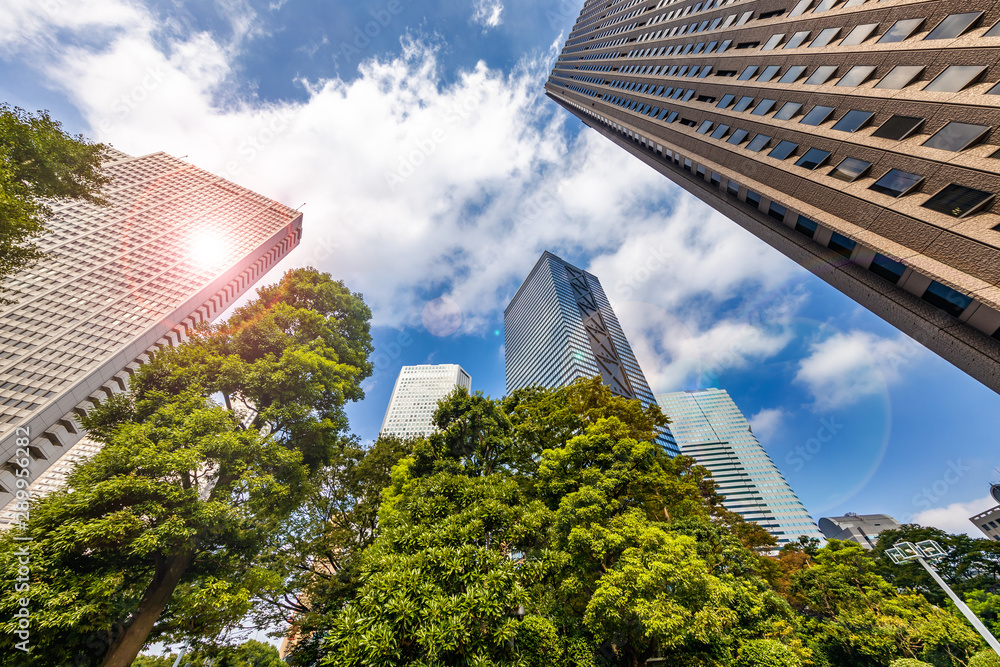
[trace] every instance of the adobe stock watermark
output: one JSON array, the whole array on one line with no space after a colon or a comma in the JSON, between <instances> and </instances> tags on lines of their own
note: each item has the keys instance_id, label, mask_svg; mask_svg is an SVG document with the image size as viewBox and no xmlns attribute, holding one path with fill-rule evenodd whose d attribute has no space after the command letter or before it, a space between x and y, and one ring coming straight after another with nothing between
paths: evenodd
<instances>
[{"instance_id":1,"label":"adobe stock watermark","mask_svg":"<svg viewBox=\"0 0 1000 667\"><path fill-rule=\"evenodd\" d=\"M168 75L158 63L156 66L147 67L143 76L137 84L111 104L112 116L106 117L97 124L97 128L102 137L108 137L115 129L117 124L127 119L134 111L145 103L156 89L160 87Z\"/></svg>"},{"instance_id":2,"label":"adobe stock watermark","mask_svg":"<svg viewBox=\"0 0 1000 667\"><path fill-rule=\"evenodd\" d=\"M949 460L941 477L929 484L922 487L920 491L911 498L912 505L920 511L930 510L945 499L954 486L958 484L973 467L965 465L960 458L954 461Z\"/></svg>"},{"instance_id":3,"label":"adobe stock watermark","mask_svg":"<svg viewBox=\"0 0 1000 667\"><path fill-rule=\"evenodd\" d=\"M413 344L413 338L404 330L399 333L396 340L388 344L383 352L377 352L373 355L372 360L375 372L384 371L390 368L396 360L400 358L404 350Z\"/></svg>"},{"instance_id":4,"label":"adobe stock watermark","mask_svg":"<svg viewBox=\"0 0 1000 667\"><path fill-rule=\"evenodd\" d=\"M626 299L630 299L641 286L647 282L666 266L671 258L669 250L664 246L650 250L645 260L640 262L628 277L618 281L615 285L615 291Z\"/></svg>"},{"instance_id":5,"label":"adobe stock watermark","mask_svg":"<svg viewBox=\"0 0 1000 667\"><path fill-rule=\"evenodd\" d=\"M392 23L395 17L402 13L404 8L401 0L390 0L385 6L370 10L369 15L373 18L362 26L355 26L354 32L351 38L340 43L338 50L333 56L335 67L345 66L359 60L362 52Z\"/></svg>"},{"instance_id":6,"label":"adobe stock watermark","mask_svg":"<svg viewBox=\"0 0 1000 667\"><path fill-rule=\"evenodd\" d=\"M820 453L825 445L831 442L845 426L839 423L833 417L825 417L820 420L820 426L817 430L815 436L807 440L785 456L785 463L795 472L799 472Z\"/></svg>"},{"instance_id":7,"label":"adobe stock watermark","mask_svg":"<svg viewBox=\"0 0 1000 667\"><path fill-rule=\"evenodd\" d=\"M17 574L14 580L14 591L19 595L17 607L14 617L17 621L17 629L13 632L16 638L15 649L27 653L30 648L30 632L31 614L30 609L31 537L14 537L16 547L12 556L17 559ZM19 526L27 526L30 514L30 488L31 479L30 464L31 460L29 447L30 441L30 428L22 427L16 430L15 439L16 452L14 462L16 468L15 477L15 496L14 511L15 523Z\"/></svg>"},{"instance_id":8,"label":"adobe stock watermark","mask_svg":"<svg viewBox=\"0 0 1000 667\"><path fill-rule=\"evenodd\" d=\"M256 133L246 136L240 143L237 149L238 154L243 159L226 162L226 173L230 178L239 175L247 164L255 160L265 149L269 145L282 135L288 132L292 124L294 114L290 108L284 107L271 114L262 124Z\"/></svg>"}]
</instances>

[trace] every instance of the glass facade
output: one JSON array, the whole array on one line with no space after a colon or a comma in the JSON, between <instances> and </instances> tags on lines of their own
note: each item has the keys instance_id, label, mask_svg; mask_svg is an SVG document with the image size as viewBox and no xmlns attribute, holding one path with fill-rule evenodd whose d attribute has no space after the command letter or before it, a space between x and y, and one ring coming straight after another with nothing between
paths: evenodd
<instances>
[{"instance_id":1,"label":"glass facade","mask_svg":"<svg viewBox=\"0 0 1000 667\"><path fill-rule=\"evenodd\" d=\"M394 435L402 438L427 436L435 430L432 420L439 401L458 387L463 388L471 394L471 376L459 366L451 364L404 366L400 371L380 431L380 435Z\"/></svg>"},{"instance_id":2,"label":"glass facade","mask_svg":"<svg viewBox=\"0 0 1000 667\"><path fill-rule=\"evenodd\" d=\"M544 252L504 312L506 375L507 392L534 385L550 388L566 386L578 379L600 375L616 394L640 400L644 405L656 404L655 398L650 388L598 279L591 274L576 268L549 252ZM668 453L675 455L681 453L669 429L664 429L658 440Z\"/></svg>"},{"instance_id":3,"label":"glass facade","mask_svg":"<svg viewBox=\"0 0 1000 667\"><path fill-rule=\"evenodd\" d=\"M764 528L777 539L779 547L796 540L802 535L824 540L816 524L751 430L750 424L725 390L708 389L657 395L656 399L671 422L671 429L683 454L691 457L710 471L727 508Z\"/></svg>"}]
</instances>

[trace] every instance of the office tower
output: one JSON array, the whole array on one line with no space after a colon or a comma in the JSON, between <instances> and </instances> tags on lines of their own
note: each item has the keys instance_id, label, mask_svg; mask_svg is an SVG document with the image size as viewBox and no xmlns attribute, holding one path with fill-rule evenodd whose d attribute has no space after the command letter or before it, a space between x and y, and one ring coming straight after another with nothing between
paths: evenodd
<instances>
[{"instance_id":1,"label":"office tower","mask_svg":"<svg viewBox=\"0 0 1000 667\"><path fill-rule=\"evenodd\" d=\"M844 516L827 518L821 518L819 522L819 528L826 538L847 541L853 541L861 545L867 550L874 550L879 534L888 530L895 530L900 528L900 524L890 516L882 514L866 515L860 515L853 513L849 513Z\"/></svg>"},{"instance_id":2,"label":"office tower","mask_svg":"<svg viewBox=\"0 0 1000 667\"><path fill-rule=\"evenodd\" d=\"M398 375L380 431L380 435L394 435L402 438L427 436L435 430L432 419L439 401L457 388L461 388L471 393L471 376L458 365L443 364L441 365L426 365L404 366Z\"/></svg>"},{"instance_id":3,"label":"office tower","mask_svg":"<svg viewBox=\"0 0 1000 667\"><path fill-rule=\"evenodd\" d=\"M10 523L15 476L26 458L17 454L27 432L31 492L43 493L59 487L74 461L92 455L99 447L84 436L78 419L104 398L126 390L129 377L156 349L183 341L196 324L216 318L300 242L302 214L163 153L134 158L116 151L105 169L113 181L104 189L107 207L76 201L55 204L38 244L45 257L34 266L4 281L5 295L18 303L0 308L0 454L5 465L0 470L0 528Z\"/></svg>"},{"instance_id":4,"label":"office tower","mask_svg":"<svg viewBox=\"0 0 1000 667\"><path fill-rule=\"evenodd\" d=\"M506 378L507 393L520 388L536 385L548 388L564 387L581 378L600 376L615 395L639 400L645 405L655 404L655 399L598 279L546 251L542 255L504 311ZM680 454L669 428L663 428L657 441L672 455Z\"/></svg>"},{"instance_id":5,"label":"office tower","mask_svg":"<svg viewBox=\"0 0 1000 667\"><path fill-rule=\"evenodd\" d=\"M969 519L975 525L990 539L1000 541L1000 505L998 505ZM1000 484L995 484L991 486L991 495L994 500L1000 502Z\"/></svg>"},{"instance_id":6,"label":"office tower","mask_svg":"<svg viewBox=\"0 0 1000 667\"><path fill-rule=\"evenodd\" d=\"M587 0L547 83L546 94L591 127L858 302L993 389L1000 392L1000 203L1000 138L996 108L1000 95L1000 5L991 2L828 0Z\"/></svg>"},{"instance_id":7,"label":"office tower","mask_svg":"<svg viewBox=\"0 0 1000 667\"><path fill-rule=\"evenodd\" d=\"M657 400L671 421L671 429L682 452L710 471L726 508L763 527L778 540L778 547L797 541L800 535L822 539L816 524L753 433L749 423L726 391L717 388L657 395Z\"/></svg>"}]
</instances>

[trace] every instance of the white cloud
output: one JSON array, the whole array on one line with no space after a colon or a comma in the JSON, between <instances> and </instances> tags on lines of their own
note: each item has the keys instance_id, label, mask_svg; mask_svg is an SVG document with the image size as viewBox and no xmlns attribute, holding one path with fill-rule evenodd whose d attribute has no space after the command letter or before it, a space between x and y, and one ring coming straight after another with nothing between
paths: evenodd
<instances>
[{"instance_id":1,"label":"white cloud","mask_svg":"<svg viewBox=\"0 0 1000 667\"><path fill-rule=\"evenodd\" d=\"M495 28L502 24L503 20L502 15L504 7L501 0L474 0L474 11L472 19L475 23L482 25L485 29Z\"/></svg>"},{"instance_id":2,"label":"white cloud","mask_svg":"<svg viewBox=\"0 0 1000 667\"><path fill-rule=\"evenodd\" d=\"M945 507L926 510L913 515L911 522L922 525L935 527L954 534L964 533L974 537L982 538L986 536L968 519L997 505L996 501L991 496L987 497L964 503L953 503Z\"/></svg>"},{"instance_id":3,"label":"white cloud","mask_svg":"<svg viewBox=\"0 0 1000 667\"><path fill-rule=\"evenodd\" d=\"M764 445L778 433L788 416L786 412L780 408L774 408L772 409L764 409L749 418L753 432Z\"/></svg>"},{"instance_id":4,"label":"white cloud","mask_svg":"<svg viewBox=\"0 0 1000 667\"><path fill-rule=\"evenodd\" d=\"M813 407L818 411L832 410L850 406L868 397L884 393L888 386L900 381L900 369L914 359L926 352L925 348L903 335L893 339L883 338L871 333L862 331L853 331L848 333L837 333L811 345L809 356L801 360L795 381L806 386L814 400Z\"/></svg>"}]
</instances>

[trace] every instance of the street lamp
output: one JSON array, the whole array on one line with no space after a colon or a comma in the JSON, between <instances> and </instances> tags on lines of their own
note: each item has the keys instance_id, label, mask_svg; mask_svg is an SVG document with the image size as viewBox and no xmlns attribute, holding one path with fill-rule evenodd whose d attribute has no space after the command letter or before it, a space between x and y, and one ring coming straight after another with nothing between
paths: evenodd
<instances>
[{"instance_id":1,"label":"street lamp","mask_svg":"<svg viewBox=\"0 0 1000 667\"><path fill-rule=\"evenodd\" d=\"M949 597L996 653L1000 656L1000 643L971 610L954 592L927 561L935 561L945 556L946 552L936 541L926 540L915 544L907 542L900 542L885 551L896 565L915 561L920 563L931 576L945 591Z\"/></svg>"}]
</instances>

